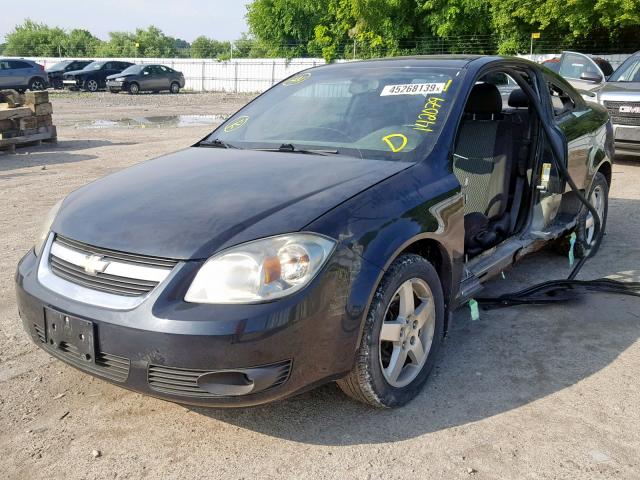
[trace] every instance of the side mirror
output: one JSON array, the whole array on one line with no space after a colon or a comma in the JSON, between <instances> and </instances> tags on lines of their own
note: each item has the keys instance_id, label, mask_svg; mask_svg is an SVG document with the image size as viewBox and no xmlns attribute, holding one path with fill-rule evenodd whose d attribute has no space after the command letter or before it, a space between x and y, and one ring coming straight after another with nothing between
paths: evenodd
<instances>
[{"instance_id":1,"label":"side mirror","mask_svg":"<svg viewBox=\"0 0 640 480\"><path fill-rule=\"evenodd\" d=\"M583 72L580 76L580 79L589 82L596 83L600 83L604 80L603 79L601 75L595 72L591 71L585 71L587 72Z\"/></svg>"}]
</instances>

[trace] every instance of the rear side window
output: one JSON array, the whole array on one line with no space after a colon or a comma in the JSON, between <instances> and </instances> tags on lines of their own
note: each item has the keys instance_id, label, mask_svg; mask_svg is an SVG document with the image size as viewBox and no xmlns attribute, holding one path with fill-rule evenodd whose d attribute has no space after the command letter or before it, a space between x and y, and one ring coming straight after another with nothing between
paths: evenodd
<instances>
[{"instance_id":1,"label":"rear side window","mask_svg":"<svg viewBox=\"0 0 640 480\"><path fill-rule=\"evenodd\" d=\"M20 61L13 61L13 60L8 62L9 64L10 69L25 69L34 68L29 63Z\"/></svg>"},{"instance_id":2,"label":"rear side window","mask_svg":"<svg viewBox=\"0 0 640 480\"><path fill-rule=\"evenodd\" d=\"M9 62L7 61L0 61L0 70L8 70L10 69Z\"/></svg>"}]
</instances>

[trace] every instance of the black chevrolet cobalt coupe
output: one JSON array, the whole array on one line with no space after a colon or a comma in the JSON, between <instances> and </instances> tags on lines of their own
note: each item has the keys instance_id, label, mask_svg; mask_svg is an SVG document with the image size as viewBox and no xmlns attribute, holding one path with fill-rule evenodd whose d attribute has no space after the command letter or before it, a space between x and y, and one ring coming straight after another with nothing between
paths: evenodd
<instances>
[{"instance_id":1,"label":"black chevrolet cobalt coupe","mask_svg":"<svg viewBox=\"0 0 640 480\"><path fill-rule=\"evenodd\" d=\"M522 59L494 57L415 57L337 64L310 69L284 80L247 105L193 147L139 164L92 183L70 194L51 211L36 243L19 264L16 278L19 313L34 342L52 355L88 373L130 389L177 402L211 406L243 406L277 400L333 380L350 396L377 407L401 406L418 395L432 369L452 311L472 299L486 281L529 252L577 234L576 255L594 255L602 234L594 213L605 223L613 153L612 131L605 109L588 103L556 73ZM560 167L565 166L595 209L582 208Z\"/></svg>"}]
</instances>

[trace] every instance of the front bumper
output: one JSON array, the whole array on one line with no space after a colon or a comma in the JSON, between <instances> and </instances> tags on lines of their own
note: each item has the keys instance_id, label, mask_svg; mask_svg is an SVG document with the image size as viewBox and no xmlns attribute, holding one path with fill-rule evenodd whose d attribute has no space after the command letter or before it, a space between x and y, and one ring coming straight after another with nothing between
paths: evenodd
<instances>
[{"instance_id":1,"label":"front bumper","mask_svg":"<svg viewBox=\"0 0 640 480\"><path fill-rule=\"evenodd\" d=\"M110 80L106 82L106 86L108 90L113 91L121 91L125 90L125 82L119 82L111 80Z\"/></svg>"},{"instance_id":2,"label":"front bumper","mask_svg":"<svg viewBox=\"0 0 640 480\"><path fill-rule=\"evenodd\" d=\"M365 278L376 278L380 271L345 248L339 248L317 278L303 291L275 302L252 305L202 305L185 303L183 294L202 262L180 262L177 272L160 285L137 307L124 311L97 307L50 291L39 282L37 277L38 259L31 250L21 261L16 272L16 287L19 311L25 329L37 345L56 357L88 373L126 388L175 402L206 406L248 406L280 399L340 377L351 369L358 342L364 308L351 305L348 292L352 289L352 272L357 272ZM92 321L95 349L94 362L85 362L74 349L51 344L47 329L53 318L52 313ZM204 390L201 377L226 371L241 372L260 377L262 392L227 395ZM355 291L366 292L360 286Z\"/></svg>"},{"instance_id":3,"label":"front bumper","mask_svg":"<svg viewBox=\"0 0 640 480\"><path fill-rule=\"evenodd\" d=\"M613 124L616 154L635 155L640 155L640 126L630 126Z\"/></svg>"}]
</instances>

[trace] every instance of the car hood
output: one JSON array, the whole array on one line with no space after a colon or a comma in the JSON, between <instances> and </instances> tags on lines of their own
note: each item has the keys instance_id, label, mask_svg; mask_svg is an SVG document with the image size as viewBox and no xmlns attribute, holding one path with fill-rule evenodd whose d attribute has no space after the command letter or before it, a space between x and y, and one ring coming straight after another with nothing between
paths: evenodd
<instances>
[{"instance_id":1,"label":"car hood","mask_svg":"<svg viewBox=\"0 0 640 480\"><path fill-rule=\"evenodd\" d=\"M599 90L598 95L601 100L622 101L640 101L640 82L608 82Z\"/></svg>"},{"instance_id":2,"label":"car hood","mask_svg":"<svg viewBox=\"0 0 640 480\"><path fill-rule=\"evenodd\" d=\"M66 76L74 76L82 74L85 74L93 71L95 70L86 70L80 69L82 70L69 71L63 74Z\"/></svg>"},{"instance_id":3,"label":"car hood","mask_svg":"<svg viewBox=\"0 0 640 480\"><path fill-rule=\"evenodd\" d=\"M300 230L327 211L376 183L412 165L411 163L361 159L343 156L324 156L292 153L192 147L129 168L94 182L70 194L63 203L52 227L53 232L91 245L131 253L177 259L192 259L207 258L220 249L258 238Z\"/></svg>"},{"instance_id":4,"label":"car hood","mask_svg":"<svg viewBox=\"0 0 640 480\"><path fill-rule=\"evenodd\" d=\"M118 78L125 77L129 77L134 76L129 74L125 75L124 75L120 73L116 73L118 74L113 74L106 77L107 80L112 80Z\"/></svg>"}]
</instances>

